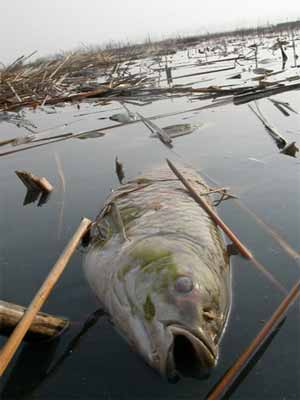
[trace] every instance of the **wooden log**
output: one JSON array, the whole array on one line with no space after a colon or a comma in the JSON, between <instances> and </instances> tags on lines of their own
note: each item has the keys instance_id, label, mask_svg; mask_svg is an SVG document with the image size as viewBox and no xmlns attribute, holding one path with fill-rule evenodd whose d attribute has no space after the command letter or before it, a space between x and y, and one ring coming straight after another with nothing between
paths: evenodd
<instances>
[{"instance_id":1,"label":"wooden log","mask_svg":"<svg viewBox=\"0 0 300 400\"><path fill-rule=\"evenodd\" d=\"M32 301L21 320L3 347L0 352L0 376L2 376L31 325L35 317L47 299L50 293L57 282L81 239L90 227L91 223L90 219L84 218L77 229L67 246L53 267Z\"/></svg>"},{"instance_id":2,"label":"wooden log","mask_svg":"<svg viewBox=\"0 0 300 400\"><path fill-rule=\"evenodd\" d=\"M15 139L16 138L12 139L9 139L0 141L0 146L2 146L13 143Z\"/></svg>"},{"instance_id":3,"label":"wooden log","mask_svg":"<svg viewBox=\"0 0 300 400\"><path fill-rule=\"evenodd\" d=\"M15 171L16 174L23 183L27 188L28 190L37 191L42 191L48 193L53 192L54 188L45 177L40 177L36 176L29 172L23 171Z\"/></svg>"},{"instance_id":4,"label":"wooden log","mask_svg":"<svg viewBox=\"0 0 300 400\"><path fill-rule=\"evenodd\" d=\"M63 331L69 327L69 320L64 318L44 313L38 313L34 319L24 339L27 341L39 341L48 340L57 336ZM0 300L0 335L9 336L13 330L19 322L23 316L26 310L24 307L14 304Z\"/></svg>"}]
</instances>

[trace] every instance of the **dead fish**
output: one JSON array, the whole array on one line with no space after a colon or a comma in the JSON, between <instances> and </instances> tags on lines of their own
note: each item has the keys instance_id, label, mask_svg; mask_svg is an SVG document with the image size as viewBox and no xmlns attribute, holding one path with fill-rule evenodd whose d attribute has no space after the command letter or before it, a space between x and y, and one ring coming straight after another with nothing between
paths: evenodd
<instances>
[{"instance_id":1,"label":"dead fish","mask_svg":"<svg viewBox=\"0 0 300 400\"><path fill-rule=\"evenodd\" d=\"M220 341L226 326L231 302L230 266L228 257L220 231L203 209L196 204L170 170L167 167L155 170L122 186L112 193L96 220L91 235L91 241L84 259L84 269L88 282L112 320L117 329L130 345L134 349L144 358L146 362L164 376L170 379L180 376L197 374L216 365L218 359ZM180 169L199 193L207 191L207 187L201 177L192 169Z\"/></svg>"},{"instance_id":2,"label":"dead fish","mask_svg":"<svg viewBox=\"0 0 300 400\"><path fill-rule=\"evenodd\" d=\"M187 135L193 132L197 127L197 126L190 124L176 124L178 125L173 125L164 127L163 130L172 138L174 138L180 136Z\"/></svg>"},{"instance_id":3,"label":"dead fish","mask_svg":"<svg viewBox=\"0 0 300 400\"><path fill-rule=\"evenodd\" d=\"M169 137L171 138L175 138L181 136L188 135L192 133L198 128L203 126L204 125L184 124L175 124L177 125L172 125L162 128L164 132L166 132ZM153 137L157 137L156 133L153 133L149 136Z\"/></svg>"},{"instance_id":4,"label":"dead fish","mask_svg":"<svg viewBox=\"0 0 300 400\"><path fill-rule=\"evenodd\" d=\"M266 58L259 61L260 64L269 64L273 62L274 62L274 60L270 58Z\"/></svg>"},{"instance_id":5,"label":"dead fish","mask_svg":"<svg viewBox=\"0 0 300 400\"><path fill-rule=\"evenodd\" d=\"M267 75L272 73L273 71L273 70L260 67L256 68L251 71L255 74L260 75Z\"/></svg>"},{"instance_id":6,"label":"dead fish","mask_svg":"<svg viewBox=\"0 0 300 400\"><path fill-rule=\"evenodd\" d=\"M96 131L93 131L81 134L78 137L77 135L77 139L83 140L86 139L92 139L101 137L105 136L105 133L99 130L94 130Z\"/></svg>"},{"instance_id":7,"label":"dead fish","mask_svg":"<svg viewBox=\"0 0 300 400\"><path fill-rule=\"evenodd\" d=\"M108 118L111 120L116 121L122 123L126 123L130 122L134 120L128 113L116 113L118 114L114 114Z\"/></svg>"}]
</instances>

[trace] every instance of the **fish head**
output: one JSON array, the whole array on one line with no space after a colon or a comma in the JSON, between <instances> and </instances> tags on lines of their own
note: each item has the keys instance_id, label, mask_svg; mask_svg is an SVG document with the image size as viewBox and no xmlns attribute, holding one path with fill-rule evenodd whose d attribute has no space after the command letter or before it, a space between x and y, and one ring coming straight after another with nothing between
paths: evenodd
<instances>
[{"instance_id":1,"label":"fish head","mask_svg":"<svg viewBox=\"0 0 300 400\"><path fill-rule=\"evenodd\" d=\"M134 347L141 353L148 363L166 377L171 379L181 375L201 375L201 371L209 371L217 362L219 350L218 346L226 322L229 305L229 292L219 271L227 265L218 265L215 269L210 265L206 265L201 256L201 250L196 243L171 238L166 236L148 237L130 244L124 253L120 256L123 263L117 274L118 286L123 285L123 291L126 295L131 314L128 318L127 333L130 337Z\"/></svg>"}]
</instances>

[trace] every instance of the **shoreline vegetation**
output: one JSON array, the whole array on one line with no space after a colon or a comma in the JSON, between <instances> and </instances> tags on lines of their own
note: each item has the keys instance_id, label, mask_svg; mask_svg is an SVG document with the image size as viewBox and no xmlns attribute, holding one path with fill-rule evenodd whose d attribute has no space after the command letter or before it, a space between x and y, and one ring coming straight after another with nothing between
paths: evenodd
<instances>
[{"instance_id":1,"label":"shoreline vegetation","mask_svg":"<svg viewBox=\"0 0 300 400\"><path fill-rule=\"evenodd\" d=\"M184 37L178 37L161 41L153 42L149 39L140 44L134 44L110 43L104 48L92 46L86 46L74 52L65 52L51 56L30 61L36 52L18 57L14 62L7 66L0 63L0 112L18 111L25 107L35 108L67 102L77 102L89 98L107 98L137 95L138 90L155 86L156 78L162 74L166 74L168 84L172 83L172 72L167 63L167 57L179 51L195 49L199 57L197 61L199 66L210 65L225 61L232 61L233 67L226 68L234 70L241 60L255 60L257 67L259 47L264 38L277 40L274 45L272 50L281 50L283 61L283 70L286 62L284 48L293 46L294 52L294 67L299 67L295 47L295 41L299 40L300 20L291 22L286 22L268 26ZM153 65L149 68L143 68L141 58L153 58ZM257 85L260 89L267 86L262 78L258 79ZM223 71L227 69L218 69L201 72L201 74ZM225 94L242 94L231 89L227 90ZM180 92L180 89L169 85L170 90ZM271 74L266 70L259 75L267 76ZM208 88L208 92L216 94L216 90ZM131 72L132 66L136 66L136 73ZM235 48L228 52L228 46ZM195 61L195 57L188 57ZM174 79L183 78L180 76Z\"/></svg>"}]
</instances>

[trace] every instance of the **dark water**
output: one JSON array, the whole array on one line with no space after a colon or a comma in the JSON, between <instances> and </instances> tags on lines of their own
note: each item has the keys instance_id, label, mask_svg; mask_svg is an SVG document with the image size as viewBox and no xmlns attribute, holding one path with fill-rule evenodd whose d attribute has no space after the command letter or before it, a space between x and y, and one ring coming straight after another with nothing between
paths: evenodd
<instances>
[{"instance_id":1,"label":"dark water","mask_svg":"<svg viewBox=\"0 0 300 400\"><path fill-rule=\"evenodd\" d=\"M1 210L0 221L1 242L0 265L0 299L27 306L68 241L83 216L94 218L111 189L119 186L114 170L114 161L116 154L125 166L126 179L132 178L142 171L163 162L166 156L176 162L186 162L238 195L242 203L252 210L279 234L298 253L300 249L300 224L299 159L282 155L261 123L246 105L236 106L228 105L214 109L188 113L157 120L157 124L162 127L178 123L195 123L203 126L190 135L174 139L174 150L169 150L154 138L149 138L149 130L140 123L109 130L103 137L82 140L74 139L1 158L0 179L1 184L0 201ZM219 363L208 379L200 380L185 378L174 384L167 383L144 363L127 345L101 313L93 315L99 306L85 280L82 269L83 248L78 248L42 311L69 317L75 323L58 341L45 345L22 345L1 382L1 399L204 399L211 389L258 332L283 298L283 294L260 272L249 262L238 256L232 259L233 285L233 304L230 320L222 342ZM289 311L288 316L248 367L231 394L232 399L298 399L300 395L300 325L298 301ZM286 289L290 289L299 277L299 262L289 255L252 216L229 199L218 207L219 214L262 263ZM95 107L84 103L78 111L74 105L56 109L56 115L42 112L27 112L26 117L37 126L39 131L72 121L77 122L66 127L57 127L48 133L78 132L110 125L112 121L96 119L117 112L118 103L112 103L102 108L108 112L75 118L79 113L95 111ZM17 169L29 170L40 176L46 176L55 188L47 203L40 207L35 203L22 206L26 190L14 174ZM260 101L261 109L287 140L300 142L299 114L283 115L266 99ZM191 103L185 98L159 101L143 108L129 105L130 110L142 112L144 116L202 106L200 102ZM4 122L0 126L0 139L25 134L25 130ZM295 92L273 97L288 102L300 111L300 93ZM67 191L63 192L57 166L57 158L62 163ZM0 346L6 341L0 338Z\"/></svg>"}]
</instances>

